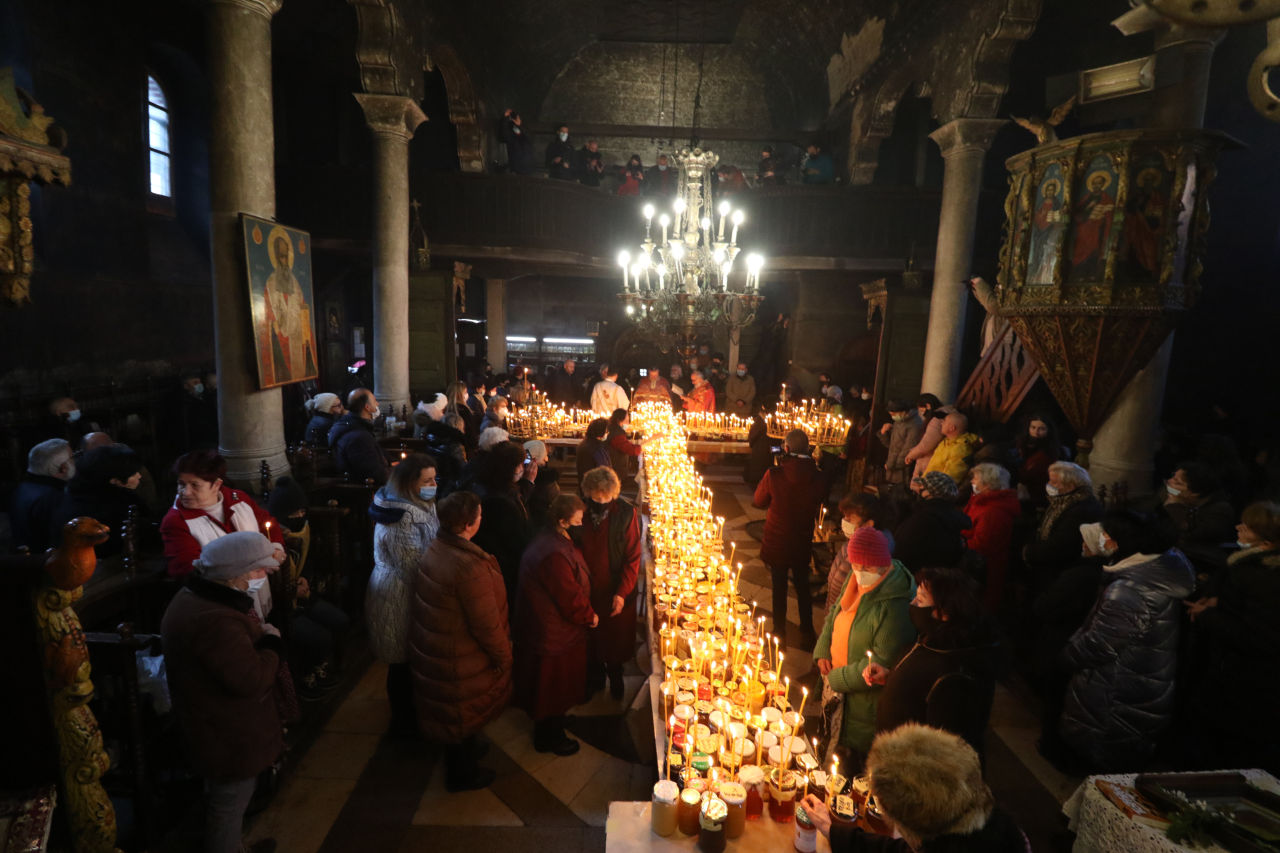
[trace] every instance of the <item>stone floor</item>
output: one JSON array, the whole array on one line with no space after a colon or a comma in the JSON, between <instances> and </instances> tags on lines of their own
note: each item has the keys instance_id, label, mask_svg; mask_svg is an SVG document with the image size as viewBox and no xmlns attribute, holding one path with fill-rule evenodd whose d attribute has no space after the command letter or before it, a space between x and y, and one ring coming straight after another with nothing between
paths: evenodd
<instances>
[{"instance_id":1,"label":"stone floor","mask_svg":"<svg viewBox=\"0 0 1280 853\"><path fill-rule=\"evenodd\" d=\"M384 691L385 667L374 663L359 679L270 805L250 822L250 839L275 837L282 853L436 850L597 852L605 849L605 816L610 801L648 799L656 775L649 695L639 664L628 666L624 700L614 702L605 691L571 711L570 730L583 744L580 753L564 758L534 752L531 739L532 724L522 712L511 708L485 729L492 748L483 762L497 771L497 781L487 790L457 794L445 792L439 750L425 743L383 737L389 713ZM1016 684L999 687L987 740L987 774L998 801L1018 819L1037 851L1070 848L1058 809L1080 780L1059 775L1034 749L1039 724L1033 707ZM715 493L715 512L726 517L726 539L737 540L737 558L744 563L742 588L747 598L759 601L759 612L769 613L769 577L758 557L759 545L745 530L764 513L750 506L751 496L736 468L712 465L706 476ZM796 682L816 683L810 656L791 647L783 670ZM789 600L790 637L799 638L794 593ZM815 609L815 624L821 626L822 611Z\"/></svg>"}]
</instances>

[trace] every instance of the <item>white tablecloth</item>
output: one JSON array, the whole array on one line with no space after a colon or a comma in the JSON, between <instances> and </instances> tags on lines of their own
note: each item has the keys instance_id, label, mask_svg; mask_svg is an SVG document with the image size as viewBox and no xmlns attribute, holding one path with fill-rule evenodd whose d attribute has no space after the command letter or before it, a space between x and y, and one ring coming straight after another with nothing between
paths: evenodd
<instances>
[{"instance_id":1,"label":"white tablecloth","mask_svg":"<svg viewBox=\"0 0 1280 853\"><path fill-rule=\"evenodd\" d=\"M651 829L651 804L647 802L612 802L609 806L606 828L606 853L640 853L644 851L658 851L662 853L690 853L697 850L697 839L677 831L669 837L656 836ZM726 842L726 853L791 853L794 849L794 824L778 824L770 819L766 810L759 820L748 821L743 836ZM817 834L817 853L832 853L826 838Z\"/></svg>"},{"instance_id":2,"label":"white tablecloth","mask_svg":"<svg viewBox=\"0 0 1280 853\"><path fill-rule=\"evenodd\" d=\"M1164 831L1132 820L1109 800L1095 785L1097 778L1132 787L1137 774L1121 774L1088 777L1065 803L1063 809L1076 836L1073 853L1184 853L1200 853L1224 851L1218 844L1207 848L1191 848L1172 842L1165 836ZM1280 780L1261 770L1237 770L1253 785L1280 794Z\"/></svg>"}]
</instances>

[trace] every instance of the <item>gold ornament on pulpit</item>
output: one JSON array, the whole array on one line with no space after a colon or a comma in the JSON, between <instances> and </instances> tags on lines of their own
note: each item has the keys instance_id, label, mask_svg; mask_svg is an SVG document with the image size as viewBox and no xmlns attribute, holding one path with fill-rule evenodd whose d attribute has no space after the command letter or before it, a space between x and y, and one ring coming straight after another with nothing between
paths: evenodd
<instances>
[{"instance_id":1,"label":"gold ornament on pulpit","mask_svg":"<svg viewBox=\"0 0 1280 853\"><path fill-rule=\"evenodd\" d=\"M995 298L998 309L1036 361L1044 379L1087 450L1097 428L1103 423L1122 388L1146 365L1173 328L1178 314L1194 305L1199 293L1200 262L1209 220L1207 190L1214 176L1216 154L1231 141L1221 134L1192 130L1127 130L1086 135L1037 147L1009 159L1010 189L1005 203L1006 231Z\"/></svg>"}]
</instances>

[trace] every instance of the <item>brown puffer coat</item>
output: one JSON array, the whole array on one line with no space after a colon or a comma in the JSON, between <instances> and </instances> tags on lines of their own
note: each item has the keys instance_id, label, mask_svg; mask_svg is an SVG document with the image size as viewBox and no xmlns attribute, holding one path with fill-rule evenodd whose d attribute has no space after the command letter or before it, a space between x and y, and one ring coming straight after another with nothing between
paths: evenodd
<instances>
[{"instance_id":1,"label":"brown puffer coat","mask_svg":"<svg viewBox=\"0 0 1280 853\"><path fill-rule=\"evenodd\" d=\"M496 559L471 542L442 530L423 555L413 591L409 640L409 656L420 728L426 736L441 743L455 743L478 731L506 707L512 694L512 651L505 584Z\"/></svg>"},{"instance_id":2,"label":"brown puffer coat","mask_svg":"<svg viewBox=\"0 0 1280 853\"><path fill-rule=\"evenodd\" d=\"M264 633L261 625L250 615L253 600L243 592L193 576L167 607L160 626L173 707L194 768L201 776L218 781L233 781L252 778L270 766L283 750L282 728L273 694L279 662L280 639Z\"/></svg>"}]
</instances>

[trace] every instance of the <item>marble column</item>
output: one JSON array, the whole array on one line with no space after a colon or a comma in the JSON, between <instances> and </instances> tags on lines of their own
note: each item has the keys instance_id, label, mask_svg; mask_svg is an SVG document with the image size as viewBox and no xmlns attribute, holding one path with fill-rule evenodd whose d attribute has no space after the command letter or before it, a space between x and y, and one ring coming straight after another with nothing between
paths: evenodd
<instances>
[{"instance_id":1,"label":"marble column","mask_svg":"<svg viewBox=\"0 0 1280 853\"><path fill-rule=\"evenodd\" d=\"M1172 332L1142 371L1122 389L1110 413L1094 435L1088 465L1095 483L1108 485L1124 481L1131 498L1145 497L1153 491L1155 441L1161 418L1173 343ZM1223 30L1206 30L1172 25L1156 32L1156 50L1161 62L1180 65L1183 71L1182 81L1157 90L1153 95L1150 123L1156 128L1202 128L1207 96L1210 66L1214 48L1224 35Z\"/></svg>"},{"instance_id":2,"label":"marble column","mask_svg":"<svg viewBox=\"0 0 1280 853\"><path fill-rule=\"evenodd\" d=\"M409 401L409 141L417 128L426 118L417 103L406 96L356 93L355 97L362 108L373 135L373 356L374 392L383 411L397 414Z\"/></svg>"},{"instance_id":3,"label":"marble column","mask_svg":"<svg viewBox=\"0 0 1280 853\"><path fill-rule=\"evenodd\" d=\"M208 63L212 108L210 129L211 257L220 440L220 451L227 461L227 480L242 488L259 489L261 461L266 459L275 477L288 473L280 389L259 390L250 303L243 270L244 254L239 216L241 212L271 219L275 213L273 105L271 47L271 21L283 0L209 0L207 7Z\"/></svg>"},{"instance_id":4,"label":"marble column","mask_svg":"<svg viewBox=\"0 0 1280 853\"><path fill-rule=\"evenodd\" d=\"M506 279L486 279L486 315L487 347L486 358L495 374L507 373L506 316L505 303Z\"/></svg>"},{"instance_id":5,"label":"marble column","mask_svg":"<svg viewBox=\"0 0 1280 853\"><path fill-rule=\"evenodd\" d=\"M961 355L963 346L968 292L963 282L970 274L976 227L976 218L985 155L996 133L1006 122L1002 120L957 118L938 128L930 136L939 146L945 162L929 321L920 391L933 393L945 402L952 402L960 386Z\"/></svg>"}]
</instances>

